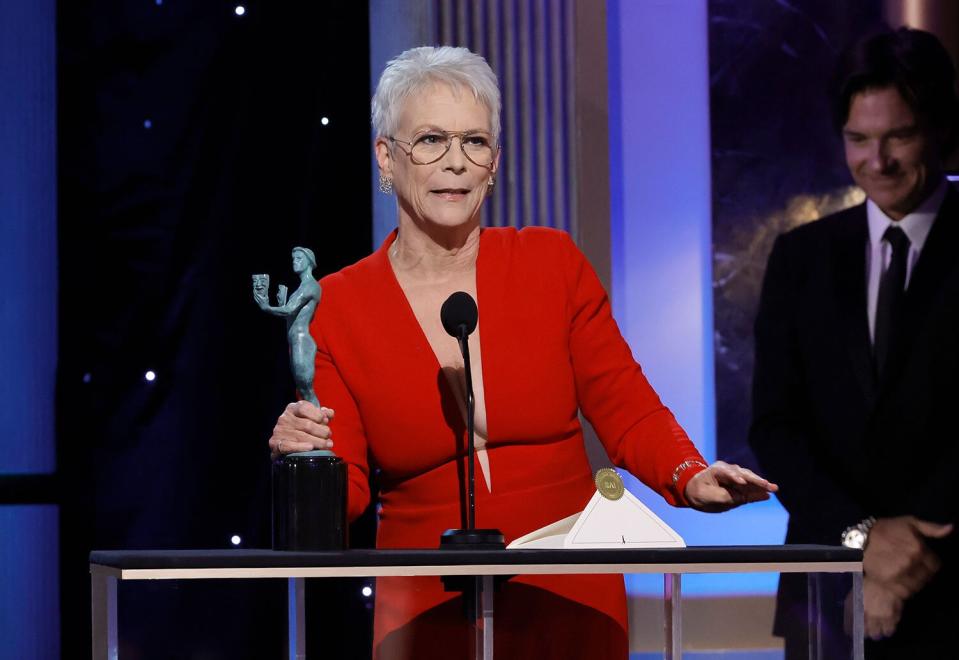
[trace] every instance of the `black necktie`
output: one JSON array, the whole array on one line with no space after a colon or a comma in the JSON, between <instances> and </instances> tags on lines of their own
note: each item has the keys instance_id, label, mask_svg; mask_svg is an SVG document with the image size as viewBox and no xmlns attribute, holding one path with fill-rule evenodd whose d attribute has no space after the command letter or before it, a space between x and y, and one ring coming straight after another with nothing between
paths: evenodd
<instances>
[{"instance_id":1,"label":"black necktie","mask_svg":"<svg viewBox=\"0 0 959 660\"><path fill-rule=\"evenodd\" d=\"M889 265L881 277L879 286L875 325L874 352L877 374L881 377L886 364L890 348L896 333L902 311L902 303L904 299L908 256L910 241L901 228L890 224L883 235L883 240L889 243L892 249L892 253Z\"/></svg>"}]
</instances>

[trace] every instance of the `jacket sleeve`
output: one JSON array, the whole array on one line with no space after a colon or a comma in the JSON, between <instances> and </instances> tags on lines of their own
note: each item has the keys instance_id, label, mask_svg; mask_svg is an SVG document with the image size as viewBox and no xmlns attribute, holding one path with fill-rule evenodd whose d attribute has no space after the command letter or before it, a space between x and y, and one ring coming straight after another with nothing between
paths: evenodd
<instances>
[{"instance_id":1,"label":"jacket sleeve","mask_svg":"<svg viewBox=\"0 0 959 660\"><path fill-rule=\"evenodd\" d=\"M687 482L703 468L695 464L681 470L675 483L672 478L678 467L687 461L706 462L649 384L612 316L609 299L593 269L569 237L564 235L564 269L568 290L570 326L569 348L575 379L577 397L582 412L593 426L613 463L628 470L674 505L688 506L684 493Z\"/></svg>"},{"instance_id":2,"label":"jacket sleeve","mask_svg":"<svg viewBox=\"0 0 959 660\"><path fill-rule=\"evenodd\" d=\"M959 461L959 436L954 428L950 431L952 439L952 449L938 455L934 461L930 461L930 467L927 479L915 499L911 513L920 519L945 524L959 522L959 482L956 477L955 467ZM957 536L954 531L952 537Z\"/></svg>"},{"instance_id":3,"label":"jacket sleeve","mask_svg":"<svg viewBox=\"0 0 959 660\"><path fill-rule=\"evenodd\" d=\"M842 531L868 515L842 485L838 483L818 464L814 430L810 421L811 409L800 350L794 302L799 294L797 271L790 253L789 236L785 235L777 238L767 264L755 326L755 360L752 390L752 417L749 442L767 478L780 484L778 497L795 521L807 521L826 534L819 542L833 540L838 543Z\"/></svg>"},{"instance_id":4,"label":"jacket sleeve","mask_svg":"<svg viewBox=\"0 0 959 660\"><path fill-rule=\"evenodd\" d=\"M941 462L930 477L927 487L923 489L915 505L914 514L919 519L945 524L959 522L959 494L955 472L956 461L959 461L959 449L954 448L951 458Z\"/></svg>"},{"instance_id":5,"label":"jacket sleeve","mask_svg":"<svg viewBox=\"0 0 959 660\"><path fill-rule=\"evenodd\" d=\"M352 522L360 516L370 503L369 473L366 435L356 403L340 373L325 339L319 318L321 314L319 309L310 331L317 345L314 388L321 405L334 410L334 418L331 425L334 452L346 462L348 467L348 519Z\"/></svg>"}]
</instances>

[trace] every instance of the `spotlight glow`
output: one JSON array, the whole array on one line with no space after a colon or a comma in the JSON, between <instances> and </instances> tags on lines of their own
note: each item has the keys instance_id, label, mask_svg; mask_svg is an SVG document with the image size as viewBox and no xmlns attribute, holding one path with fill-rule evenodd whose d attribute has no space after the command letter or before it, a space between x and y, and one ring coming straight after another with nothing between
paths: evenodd
<instances>
[{"instance_id":1,"label":"spotlight glow","mask_svg":"<svg viewBox=\"0 0 959 660\"><path fill-rule=\"evenodd\" d=\"M152 127L152 120L148 119L145 119L143 123L144 128L147 129L151 129Z\"/></svg>"},{"instance_id":2,"label":"spotlight glow","mask_svg":"<svg viewBox=\"0 0 959 660\"><path fill-rule=\"evenodd\" d=\"M230 540L233 545L236 546L240 545L242 540L240 536L238 535L233 535Z\"/></svg>"},{"instance_id":3,"label":"spotlight glow","mask_svg":"<svg viewBox=\"0 0 959 660\"><path fill-rule=\"evenodd\" d=\"M235 14L238 16L243 16L246 12L245 6L239 5L235 7Z\"/></svg>"},{"instance_id":4,"label":"spotlight glow","mask_svg":"<svg viewBox=\"0 0 959 660\"><path fill-rule=\"evenodd\" d=\"M324 116L325 117L321 117L321 124L325 126L329 124L330 122L329 118Z\"/></svg>"},{"instance_id":5,"label":"spotlight glow","mask_svg":"<svg viewBox=\"0 0 959 660\"><path fill-rule=\"evenodd\" d=\"M156 373L152 370L148 370L145 374L144 377L146 381L151 382L155 381L156 377Z\"/></svg>"},{"instance_id":6,"label":"spotlight glow","mask_svg":"<svg viewBox=\"0 0 959 660\"><path fill-rule=\"evenodd\" d=\"M92 374L88 372L83 374L82 378L82 382L86 384L90 383L92 379Z\"/></svg>"},{"instance_id":7,"label":"spotlight glow","mask_svg":"<svg viewBox=\"0 0 959 660\"><path fill-rule=\"evenodd\" d=\"M373 594L372 589L371 587L367 585L362 588L361 592L364 597L368 598Z\"/></svg>"}]
</instances>

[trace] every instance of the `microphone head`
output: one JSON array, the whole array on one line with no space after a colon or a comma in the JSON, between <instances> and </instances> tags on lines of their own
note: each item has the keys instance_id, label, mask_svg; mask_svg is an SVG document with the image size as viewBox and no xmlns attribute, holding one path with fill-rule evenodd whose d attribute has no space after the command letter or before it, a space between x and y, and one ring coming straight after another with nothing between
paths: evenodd
<instances>
[{"instance_id":1,"label":"microphone head","mask_svg":"<svg viewBox=\"0 0 959 660\"><path fill-rule=\"evenodd\" d=\"M458 338L468 336L475 330L478 320L478 310L475 301L468 293L460 291L451 294L441 307L441 321L446 331L452 336Z\"/></svg>"}]
</instances>

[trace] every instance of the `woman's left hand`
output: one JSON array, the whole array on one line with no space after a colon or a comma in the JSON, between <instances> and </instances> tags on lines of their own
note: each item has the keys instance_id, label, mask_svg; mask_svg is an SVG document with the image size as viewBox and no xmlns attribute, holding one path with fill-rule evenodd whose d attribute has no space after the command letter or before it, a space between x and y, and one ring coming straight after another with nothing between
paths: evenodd
<instances>
[{"instance_id":1,"label":"woman's left hand","mask_svg":"<svg viewBox=\"0 0 959 660\"><path fill-rule=\"evenodd\" d=\"M726 511L746 503L768 500L771 493L775 493L778 489L777 485L763 478L746 468L720 461L716 461L706 469L692 477L686 486L685 497L692 507L698 510L711 513Z\"/></svg>"}]
</instances>

